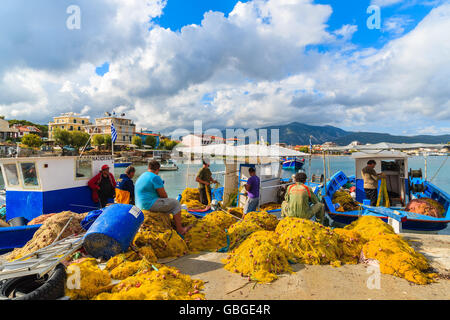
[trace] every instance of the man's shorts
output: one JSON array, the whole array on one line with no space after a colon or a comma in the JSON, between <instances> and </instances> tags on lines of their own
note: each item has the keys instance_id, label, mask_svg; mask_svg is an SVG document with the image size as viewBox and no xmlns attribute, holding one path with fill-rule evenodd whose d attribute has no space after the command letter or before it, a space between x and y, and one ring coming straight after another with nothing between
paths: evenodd
<instances>
[{"instance_id":1,"label":"man's shorts","mask_svg":"<svg viewBox=\"0 0 450 320\"><path fill-rule=\"evenodd\" d=\"M160 198L156 200L156 201L150 209L149 211L155 212L166 213L175 215L181 212L181 204L176 199L164 198Z\"/></svg>"},{"instance_id":2,"label":"man's shorts","mask_svg":"<svg viewBox=\"0 0 450 320\"><path fill-rule=\"evenodd\" d=\"M259 203L259 198L248 198L245 204L244 209L244 214L248 214L247 213L256 211L257 208Z\"/></svg>"}]
</instances>

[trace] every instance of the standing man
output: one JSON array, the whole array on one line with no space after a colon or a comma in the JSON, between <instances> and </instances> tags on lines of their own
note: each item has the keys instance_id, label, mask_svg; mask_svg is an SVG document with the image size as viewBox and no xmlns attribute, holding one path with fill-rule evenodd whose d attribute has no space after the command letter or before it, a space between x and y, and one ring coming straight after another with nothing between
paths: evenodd
<instances>
[{"instance_id":1,"label":"standing man","mask_svg":"<svg viewBox=\"0 0 450 320\"><path fill-rule=\"evenodd\" d=\"M378 174L377 173L374 168L375 168L376 164L375 160L369 160L366 167L362 169L361 173L364 181L364 188L367 200L369 198L372 206L376 206L377 202L377 198L378 180L380 180L383 175L382 173Z\"/></svg>"},{"instance_id":2,"label":"standing man","mask_svg":"<svg viewBox=\"0 0 450 320\"><path fill-rule=\"evenodd\" d=\"M109 169L110 169L108 165L104 165L101 169L100 173L95 176L88 182L88 186L92 189L92 198L95 203L100 203L101 208L105 208L108 202L108 199L115 197L115 190L116 182L113 175L110 173Z\"/></svg>"},{"instance_id":3,"label":"standing man","mask_svg":"<svg viewBox=\"0 0 450 320\"><path fill-rule=\"evenodd\" d=\"M304 184L307 180L307 177L305 173L297 173L294 180L295 184L289 187L286 193L285 200L282 205L282 216L286 217L287 216L308 219L308 220L315 216L317 222L324 224L325 210L324 204L320 203L317 197L312 190Z\"/></svg>"},{"instance_id":4,"label":"standing man","mask_svg":"<svg viewBox=\"0 0 450 320\"><path fill-rule=\"evenodd\" d=\"M142 174L138 179L135 186L136 200L136 206L142 210L165 214L172 214L173 216L177 232L183 236L191 227L182 228L181 219L181 204L175 199L169 199L164 187L164 182L159 175L160 167L160 163L155 160L149 162L148 171Z\"/></svg>"},{"instance_id":5,"label":"standing man","mask_svg":"<svg viewBox=\"0 0 450 320\"><path fill-rule=\"evenodd\" d=\"M115 202L122 204L130 204L135 205L135 197L134 184L133 179L135 175L135 169L133 166L129 166L125 171L125 173L121 175L117 182L116 191L116 195Z\"/></svg>"},{"instance_id":6,"label":"standing man","mask_svg":"<svg viewBox=\"0 0 450 320\"><path fill-rule=\"evenodd\" d=\"M260 180L258 176L256 176L256 171L252 166L249 170L250 177L245 185L245 188L247 192L247 198L248 196L244 209L244 215L250 212L255 212L259 204L260 188Z\"/></svg>"},{"instance_id":7,"label":"standing man","mask_svg":"<svg viewBox=\"0 0 450 320\"><path fill-rule=\"evenodd\" d=\"M212 178L212 174L209 168L210 166L210 160L205 158L204 160L203 158L203 166L199 171L196 178L196 182L198 182L198 187L200 195L200 202L205 205L207 206L209 203L208 199L207 192L209 193L209 198L211 198L211 191L210 184L213 183L218 183L217 181Z\"/></svg>"}]
</instances>

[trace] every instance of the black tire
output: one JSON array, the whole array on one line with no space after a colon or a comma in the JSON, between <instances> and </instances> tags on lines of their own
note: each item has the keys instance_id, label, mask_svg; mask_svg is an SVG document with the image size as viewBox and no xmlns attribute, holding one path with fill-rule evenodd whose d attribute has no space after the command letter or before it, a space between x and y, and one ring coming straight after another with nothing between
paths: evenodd
<instances>
[{"instance_id":1,"label":"black tire","mask_svg":"<svg viewBox=\"0 0 450 320\"><path fill-rule=\"evenodd\" d=\"M10 279L3 282L0 286L0 298L11 300L55 300L64 296L65 289L66 273L65 268L61 263L49 274L40 279L39 280L38 275L33 275Z\"/></svg>"}]
</instances>

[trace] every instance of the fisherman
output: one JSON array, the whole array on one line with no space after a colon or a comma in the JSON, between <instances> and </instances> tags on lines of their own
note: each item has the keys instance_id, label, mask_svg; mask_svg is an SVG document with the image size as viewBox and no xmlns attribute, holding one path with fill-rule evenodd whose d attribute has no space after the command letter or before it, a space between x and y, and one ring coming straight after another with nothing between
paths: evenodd
<instances>
[{"instance_id":1,"label":"fisherman","mask_svg":"<svg viewBox=\"0 0 450 320\"><path fill-rule=\"evenodd\" d=\"M177 232L183 236L191 227L182 227L181 220L181 204L175 199L168 198L168 196L164 187L164 182L159 175L160 169L160 163L155 160L149 162L148 171L142 174L138 179L135 186L136 202L136 206L142 210L166 214L172 214L173 216Z\"/></svg>"},{"instance_id":2,"label":"fisherman","mask_svg":"<svg viewBox=\"0 0 450 320\"><path fill-rule=\"evenodd\" d=\"M133 166L129 166L117 181L115 202L122 204L130 204L134 205L135 203L134 181L132 180L135 175L136 170Z\"/></svg>"},{"instance_id":3,"label":"fisherman","mask_svg":"<svg viewBox=\"0 0 450 320\"><path fill-rule=\"evenodd\" d=\"M246 203L244 207L244 215L250 212L255 212L259 204L260 181L259 177L257 175L256 177L256 172L255 168L251 167L249 170L250 177L245 185L245 188L247 192L247 199Z\"/></svg>"},{"instance_id":4,"label":"fisherman","mask_svg":"<svg viewBox=\"0 0 450 320\"><path fill-rule=\"evenodd\" d=\"M103 165L100 172L89 181L88 184L92 191L92 198L95 203L100 203L101 208L105 208L108 202L108 200L115 197L115 190L116 182L113 175L110 173L109 169L110 169L108 165Z\"/></svg>"},{"instance_id":5,"label":"fisherman","mask_svg":"<svg viewBox=\"0 0 450 320\"><path fill-rule=\"evenodd\" d=\"M378 181L385 175L382 173L378 174L375 170L376 162L375 160L369 160L366 167L362 169L361 173L364 181L364 187L366 198L370 200L370 206L376 206L377 202L377 197Z\"/></svg>"},{"instance_id":6,"label":"fisherman","mask_svg":"<svg viewBox=\"0 0 450 320\"><path fill-rule=\"evenodd\" d=\"M209 200L207 199L211 199L211 189L210 187L211 183L218 183L217 181L212 178L212 174L209 168L210 166L210 160L204 157L203 162L203 166L199 171L196 178L196 182L198 182L198 188L200 196L200 202L205 205L209 205ZM209 193L209 197L207 196L207 192Z\"/></svg>"},{"instance_id":7,"label":"fisherman","mask_svg":"<svg viewBox=\"0 0 450 320\"><path fill-rule=\"evenodd\" d=\"M317 222L323 224L325 216L325 209L323 204L319 202L318 198L310 188L304 184L307 180L307 177L305 173L300 172L300 173L295 174L294 184L289 187L286 193L285 200L282 204L282 216L296 217L306 219L310 219L315 216Z\"/></svg>"}]
</instances>

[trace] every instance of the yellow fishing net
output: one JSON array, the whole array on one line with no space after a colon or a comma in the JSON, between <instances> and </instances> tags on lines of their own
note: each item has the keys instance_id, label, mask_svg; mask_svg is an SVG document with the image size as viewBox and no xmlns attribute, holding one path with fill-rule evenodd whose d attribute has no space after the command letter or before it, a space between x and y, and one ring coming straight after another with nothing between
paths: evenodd
<instances>
[{"instance_id":1,"label":"yellow fishing net","mask_svg":"<svg viewBox=\"0 0 450 320\"><path fill-rule=\"evenodd\" d=\"M183 204L187 205L188 208L194 208L205 207L200 201L200 194L198 189L196 188L186 188L182 193L180 203Z\"/></svg>"},{"instance_id":2,"label":"yellow fishing net","mask_svg":"<svg viewBox=\"0 0 450 320\"><path fill-rule=\"evenodd\" d=\"M171 216L170 214L164 213L151 212L149 211L143 210L144 217L144 221L142 225L141 226L140 230L156 232L160 233L161 232L165 232L172 229Z\"/></svg>"},{"instance_id":3,"label":"yellow fishing net","mask_svg":"<svg viewBox=\"0 0 450 320\"><path fill-rule=\"evenodd\" d=\"M393 228L389 225L385 223L379 218L372 216L363 216L344 228L347 230L352 230L358 232L364 240L368 241L375 238L377 236L385 234L395 234Z\"/></svg>"},{"instance_id":4,"label":"yellow fishing net","mask_svg":"<svg viewBox=\"0 0 450 320\"><path fill-rule=\"evenodd\" d=\"M339 245L341 249L341 253L340 262L347 264L358 264L361 252L361 251L365 241L362 239L360 234L355 231L339 228L335 228L334 231L339 237Z\"/></svg>"},{"instance_id":5,"label":"yellow fishing net","mask_svg":"<svg viewBox=\"0 0 450 320\"><path fill-rule=\"evenodd\" d=\"M281 204L275 203L269 203L267 204L261 205L260 208L262 211L268 211L281 209Z\"/></svg>"},{"instance_id":6,"label":"yellow fishing net","mask_svg":"<svg viewBox=\"0 0 450 320\"><path fill-rule=\"evenodd\" d=\"M222 229L227 229L232 225L238 221L238 219L227 213L222 211L216 211L206 215L202 220L206 222L210 223L219 227Z\"/></svg>"},{"instance_id":7,"label":"yellow fishing net","mask_svg":"<svg viewBox=\"0 0 450 320\"><path fill-rule=\"evenodd\" d=\"M249 236L253 233L257 231L261 231L265 230L254 222L250 221L246 221L242 220L234 224L228 229L228 233L230 240L230 249L234 248L238 246Z\"/></svg>"},{"instance_id":8,"label":"yellow fishing net","mask_svg":"<svg viewBox=\"0 0 450 320\"><path fill-rule=\"evenodd\" d=\"M230 208L229 207L228 212L231 214L240 218L244 217L243 216L243 208L239 207L234 207L236 208Z\"/></svg>"},{"instance_id":9,"label":"yellow fishing net","mask_svg":"<svg viewBox=\"0 0 450 320\"><path fill-rule=\"evenodd\" d=\"M393 234L388 234L379 236L365 244L363 248L364 257L366 258L379 260L380 266L380 271L386 274L390 274L395 276L404 278L409 281L418 284L427 284L432 282L436 274L423 272L430 267L427 260L422 254L418 253L404 240L400 236Z\"/></svg>"},{"instance_id":10,"label":"yellow fishing net","mask_svg":"<svg viewBox=\"0 0 450 320\"><path fill-rule=\"evenodd\" d=\"M182 274L174 268L163 266L158 271L144 270L133 277L129 277L122 281L111 290L111 293L103 293L95 297L94 300L205 300L204 294L200 292L204 287L204 283L200 280L193 280L190 276Z\"/></svg>"},{"instance_id":11,"label":"yellow fishing net","mask_svg":"<svg viewBox=\"0 0 450 320\"><path fill-rule=\"evenodd\" d=\"M274 231L276 228L279 222L278 218L274 215L268 213L264 211L261 211L257 212L251 212L246 215L245 214L244 221L250 222L254 222L262 228L269 231Z\"/></svg>"},{"instance_id":12,"label":"yellow fishing net","mask_svg":"<svg viewBox=\"0 0 450 320\"><path fill-rule=\"evenodd\" d=\"M360 208L359 204L355 201L353 199L350 194L344 191L336 191L334 195L332 201L333 204L338 204L341 206L335 211L341 212L352 211L356 211L360 209Z\"/></svg>"},{"instance_id":13,"label":"yellow fishing net","mask_svg":"<svg viewBox=\"0 0 450 320\"><path fill-rule=\"evenodd\" d=\"M135 237L133 244L138 247L149 246L153 249L155 254L157 258L178 257L183 255L187 253L188 249L186 244L176 231L172 229L162 233L158 233L150 231L139 231Z\"/></svg>"},{"instance_id":14,"label":"yellow fishing net","mask_svg":"<svg viewBox=\"0 0 450 320\"><path fill-rule=\"evenodd\" d=\"M225 230L219 226L208 221L200 220L196 224L193 228L188 231L185 236L185 241L189 248L190 252L211 251L215 251L224 247L227 245L227 239Z\"/></svg>"},{"instance_id":15,"label":"yellow fishing net","mask_svg":"<svg viewBox=\"0 0 450 320\"><path fill-rule=\"evenodd\" d=\"M191 214L187 211L186 210L182 210L181 213L181 218L182 226L185 227L190 225L194 225L197 221L198 220L195 216Z\"/></svg>"},{"instance_id":16,"label":"yellow fishing net","mask_svg":"<svg viewBox=\"0 0 450 320\"><path fill-rule=\"evenodd\" d=\"M96 295L102 292L109 290L111 286L111 278L109 274L106 270L101 270L97 265L97 261L92 258L88 259L84 259L81 261L73 263L66 268L67 276L65 294L73 300L84 300L93 298Z\"/></svg>"},{"instance_id":17,"label":"yellow fishing net","mask_svg":"<svg viewBox=\"0 0 450 320\"><path fill-rule=\"evenodd\" d=\"M122 263L115 268L110 272L111 277L114 279L122 280L127 278L133 275L139 271L141 271L147 269L151 269L152 265L148 260L144 258L144 259L132 262L130 261L126 261Z\"/></svg>"},{"instance_id":18,"label":"yellow fishing net","mask_svg":"<svg viewBox=\"0 0 450 320\"><path fill-rule=\"evenodd\" d=\"M281 220L276 229L280 242L281 247L290 253L292 260L306 264L316 265L323 264L327 264L339 260L342 254L342 250L339 244L339 236L332 230L318 223L298 218L288 217Z\"/></svg>"},{"instance_id":19,"label":"yellow fishing net","mask_svg":"<svg viewBox=\"0 0 450 320\"><path fill-rule=\"evenodd\" d=\"M262 283L272 282L278 278L277 274L281 274L287 272L293 272L289 264L287 254L278 244L278 240L276 234L270 231L258 231L249 236L239 247L231 252L222 262L226 264L224 268L229 271L239 273L243 276L248 276L251 280L255 280Z\"/></svg>"}]
</instances>

